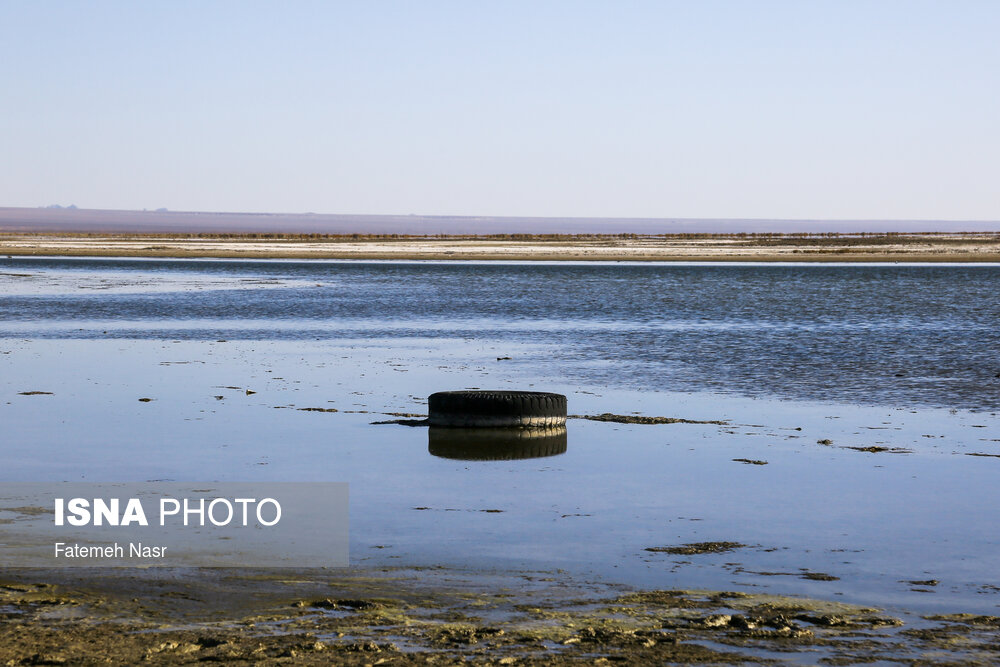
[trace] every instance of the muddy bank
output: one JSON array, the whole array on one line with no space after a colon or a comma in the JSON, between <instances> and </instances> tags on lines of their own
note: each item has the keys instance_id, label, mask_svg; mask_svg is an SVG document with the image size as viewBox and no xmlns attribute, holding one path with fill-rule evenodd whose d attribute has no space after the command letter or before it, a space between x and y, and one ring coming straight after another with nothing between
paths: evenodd
<instances>
[{"instance_id":1,"label":"muddy bank","mask_svg":"<svg viewBox=\"0 0 1000 667\"><path fill-rule=\"evenodd\" d=\"M433 569L303 572L172 571L160 574L96 571L86 574L5 572L0 580L0 661L5 665L126 663L183 664L198 662L328 664L603 664L767 664L796 661L842 664L890 659L904 664L920 662L932 650L935 661L992 665L1000 656L995 640L1000 617L956 614L904 620L880 610L825 601L743 593L674 590L630 591L606 584L575 582L554 573L473 573Z\"/></svg>"}]
</instances>

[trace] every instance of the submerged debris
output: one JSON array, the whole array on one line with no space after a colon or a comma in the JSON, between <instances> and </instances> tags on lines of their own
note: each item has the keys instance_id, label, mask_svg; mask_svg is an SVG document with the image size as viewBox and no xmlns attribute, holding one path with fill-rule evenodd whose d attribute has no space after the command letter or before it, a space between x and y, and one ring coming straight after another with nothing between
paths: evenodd
<instances>
[{"instance_id":1,"label":"submerged debris","mask_svg":"<svg viewBox=\"0 0 1000 667\"><path fill-rule=\"evenodd\" d=\"M791 572L775 571L754 571L738 568L734 571L744 573L753 574L758 576L777 577L787 576L792 577L797 577L804 580L819 581L837 581L841 579L836 576L821 572L815 572L802 568L798 571Z\"/></svg>"},{"instance_id":2,"label":"submerged debris","mask_svg":"<svg viewBox=\"0 0 1000 667\"><path fill-rule=\"evenodd\" d=\"M379 425L394 424L408 426L412 427L429 426L429 420L425 418L423 419L399 419L378 421L370 422L371 425Z\"/></svg>"},{"instance_id":3,"label":"submerged debris","mask_svg":"<svg viewBox=\"0 0 1000 667\"><path fill-rule=\"evenodd\" d=\"M690 543L678 546L664 547L648 547L644 551L655 552L660 552L681 555L693 555L711 553L724 553L747 547L748 545L736 542L726 541L719 541L717 542L708 542Z\"/></svg>"},{"instance_id":4,"label":"submerged debris","mask_svg":"<svg viewBox=\"0 0 1000 667\"><path fill-rule=\"evenodd\" d=\"M912 450L900 447L870 446L865 447L857 446L843 446L842 448L856 451L872 453L883 453L885 452L897 454L905 454L912 453Z\"/></svg>"},{"instance_id":5,"label":"submerged debris","mask_svg":"<svg viewBox=\"0 0 1000 667\"><path fill-rule=\"evenodd\" d=\"M928 580L902 580L902 583L907 583L911 585L918 586L928 586L933 587L938 585L941 581L934 579L930 579Z\"/></svg>"}]
</instances>

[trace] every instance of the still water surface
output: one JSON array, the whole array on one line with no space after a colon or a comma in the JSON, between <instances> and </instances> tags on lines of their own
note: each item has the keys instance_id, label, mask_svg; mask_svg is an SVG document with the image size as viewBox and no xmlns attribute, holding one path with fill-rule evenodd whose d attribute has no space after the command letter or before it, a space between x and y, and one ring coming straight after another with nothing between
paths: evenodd
<instances>
[{"instance_id":1,"label":"still water surface","mask_svg":"<svg viewBox=\"0 0 1000 667\"><path fill-rule=\"evenodd\" d=\"M0 259L0 400L2 480L348 481L351 485L353 562L555 569L648 587L739 589L829 597L868 604L995 613L1000 601L1000 536L994 516L998 504L1000 373L1000 266L500 264L54 259ZM727 424L630 425L571 420L565 440L532 450L539 457L476 462L421 428L373 424L386 412L423 413L429 392L467 387L551 390L568 394L571 414L634 413L722 421ZM679 556L645 549L719 539L748 545L727 554ZM307 407L337 408L337 413L300 410ZM938 579L935 587L906 583Z\"/></svg>"}]
</instances>

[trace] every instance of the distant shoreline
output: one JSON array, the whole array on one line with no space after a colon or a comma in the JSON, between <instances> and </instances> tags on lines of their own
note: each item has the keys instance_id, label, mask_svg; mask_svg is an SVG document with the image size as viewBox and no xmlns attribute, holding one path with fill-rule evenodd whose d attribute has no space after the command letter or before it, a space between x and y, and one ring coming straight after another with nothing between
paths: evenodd
<instances>
[{"instance_id":1,"label":"distant shoreline","mask_svg":"<svg viewBox=\"0 0 1000 667\"><path fill-rule=\"evenodd\" d=\"M415 260L617 261L866 262L958 262L967 263L1000 262L1000 232L969 233L861 234L680 234L676 235L586 234L451 236L272 234L97 234L0 232L0 256L25 256L193 258Z\"/></svg>"},{"instance_id":2,"label":"distant shoreline","mask_svg":"<svg viewBox=\"0 0 1000 667\"><path fill-rule=\"evenodd\" d=\"M648 217L644 218L549 216L524 217L480 215L273 213L147 210L109 210L54 206L44 208L0 207L0 232L39 233L90 233L111 234L126 233L161 234L208 233L363 234L444 235L541 234L594 234L603 235L624 233L644 235L771 233L808 233L812 234L1000 232L1000 220L785 219Z\"/></svg>"}]
</instances>

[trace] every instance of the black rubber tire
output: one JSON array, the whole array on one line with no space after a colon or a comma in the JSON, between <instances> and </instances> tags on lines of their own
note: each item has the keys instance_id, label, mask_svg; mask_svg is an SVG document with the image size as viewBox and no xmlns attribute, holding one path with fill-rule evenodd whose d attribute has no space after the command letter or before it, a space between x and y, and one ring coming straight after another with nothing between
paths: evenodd
<instances>
[{"instance_id":1,"label":"black rubber tire","mask_svg":"<svg viewBox=\"0 0 1000 667\"><path fill-rule=\"evenodd\" d=\"M481 461L517 460L553 456L565 453L567 449L567 432L565 427L524 429L502 428L471 428L437 427L431 426L428 430L428 449L430 454L438 457L456 460Z\"/></svg>"},{"instance_id":2,"label":"black rubber tire","mask_svg":"<svg viewBox=\"0 0 1000 667\"><path fill-rule=\"evenodd\" d=\"M561 426L566 424L567 404L565 395L544 392L475 390L437 392L430 396L428 402L430 425L452 427L516 427L527 428Z\"/></svg>"}]
</instances>

